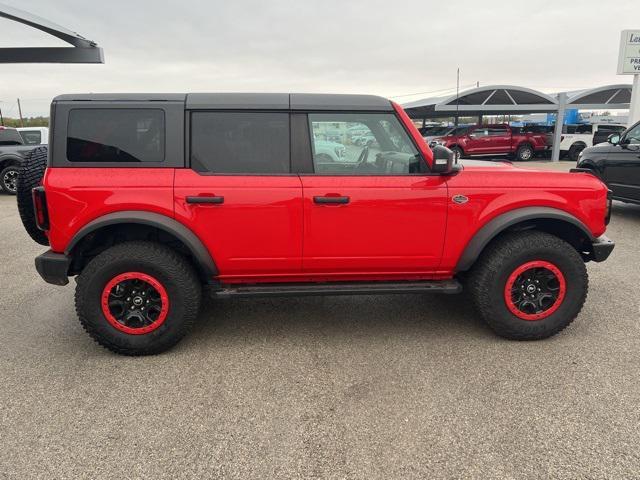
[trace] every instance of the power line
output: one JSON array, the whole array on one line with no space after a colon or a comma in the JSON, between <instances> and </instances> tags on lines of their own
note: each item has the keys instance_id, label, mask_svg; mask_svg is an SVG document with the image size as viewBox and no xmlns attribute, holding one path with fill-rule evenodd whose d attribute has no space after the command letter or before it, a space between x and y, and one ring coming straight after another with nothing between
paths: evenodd
<instances>
[{"instance_id":1,"label":"power line","mask_svg":"<svg viewBox=\"0 0 640 480\"><path fill-rule=\"evenodd\" d=\"M456 87L453 87L449 88L441 89L437 90L420 92L405 94L391 96L388 98L397 98L410 96L428 94L442 92L451 91L456 90ZM476 86L476 82L472 84L464 85L460 86L460 88L467 88Z\"/></svg>"}]
</instances>

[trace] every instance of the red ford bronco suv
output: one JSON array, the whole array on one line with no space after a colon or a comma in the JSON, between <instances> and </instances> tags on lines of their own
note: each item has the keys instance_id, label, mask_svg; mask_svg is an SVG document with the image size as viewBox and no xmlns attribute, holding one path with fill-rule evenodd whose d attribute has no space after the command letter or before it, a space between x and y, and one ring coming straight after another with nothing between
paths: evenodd
<instances>
[{"instance_id":1,"label":"red ford bronco suv","mask_svg":"<svg viewBox=\"0 0 640 480\"><path fill-rule=\"evenodd\" d=\"M458 293L465 285L481 316L499 336L521 340L546 338L562 330L578 315L587 295L586 261L604 261L615 246L604 235L610 212L607 186L588 172L562 173L517 169L506 163L454 162L452 151L440 146L430 150L403 110L389 100L372 96L293 94L194 94L62 95L52 103L52 133L49 149L36 149L25 164L18 181L19 209L28 233L51 250L36 258L36 269L47 283L66 285L70 276L77 276L75 306L82 325L99 344L123 355L158 354L177 343L197 318L203 287L217 297L242 296L420 293ZM329 141L345 147L339 161L316 152ZM357 146L352 133L371 135L375 142Z\"/></svg>"}]
</instances>

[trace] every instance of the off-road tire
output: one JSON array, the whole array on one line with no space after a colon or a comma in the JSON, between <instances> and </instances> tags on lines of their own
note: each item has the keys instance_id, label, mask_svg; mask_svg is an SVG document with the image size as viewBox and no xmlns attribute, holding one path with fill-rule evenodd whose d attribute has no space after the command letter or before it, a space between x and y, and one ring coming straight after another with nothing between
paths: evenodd
<instances>
[{"instance_id":1,"label":"off-road tire","mask_svg":"<svg viewBox=\"0 0 640 480\"><path fill-rule=\"evenodd\" d=\"M451 148L451 152L452 150L454 156L454 160L457 161L463 158L464 154L463 150L460 147L454 146Z\"/></svg>"},{"instance_id":2,"label":"off-road tire","mask_svg":"<svg viewBox=\"0 0 640 480\"><path fill-rule=\"evenodd\" d=\"M49 241L45 233L37 227L32 197L32 189L40 185L47 165L47 147L38 147L31 151L23 163L18 177L17 192L17 200L18 208L21 220L25 229L31 238L36 242L45 246L49 245Z\"/></svg>"},{"instance_id":3,"label":"off-road tire","mask_svg":"<svg viewBox=\"0 0 640 480\"><path fill-rule=\"evenodd\" d=\"M490 243L472 269L467 278L466 283L474 303L483 320L500 336L514 340L536 340L550 337L565 329L578 315L586 299L588 290L588 277L584 261L575 249L562 239L543 232L529 231L509 233ZM508 308L505 296L505 287L510 276L520 266L535 260L549 262L558 268L566 280L566 294L556 310L547 317L537 320L525 320L517 316Z\"/></svg>"},{"instance_id":4,"label":"off-road tire","mask_svg":"<svg viewBox=\"0 0 640 480\"><path fill-rule=\"evenodd\" d=\"M16 182L19 175L20 169L19 165L8 165L0 171L0 186L2 191L10 195L16 195L17 189L13 188L5 181L5 177L7 174L11 174L15 175Z\"/></svg>"},{"instance_id":5,"label":"off-road tire","mask_svg":"<svg viewBox=\"0 0 640 480\"><path fill-rule=\"evenodd\" d=\"M141 241L134 241L117 244L94 257L78 277L75 298L76 311L82 326L97 343L115 353L133 356L158 354L169 349L175 345L185 336L196 320L201 301L202 287L195 271L185 258L171 248L157 243ZM139 272L153 277L165 288L168 295L169 305L166 320L156 329L148 333L140 334L132 334L121 331L110 324L105 315L101 303L103 292L108 283L119 275L128 272Z\"/></svg>"},{"instance_id":6,"label":"off-road tire","mask_svg":"<svg viewBox=\"0 0 640 480\"><path fill-rule=\"evenodd\" d=\"M524 144L519 146L516 152L516 159L519 161L528 161L533 160L535 156L535 152L532 146L528 144Z\"/></svg>"}]
</instances>

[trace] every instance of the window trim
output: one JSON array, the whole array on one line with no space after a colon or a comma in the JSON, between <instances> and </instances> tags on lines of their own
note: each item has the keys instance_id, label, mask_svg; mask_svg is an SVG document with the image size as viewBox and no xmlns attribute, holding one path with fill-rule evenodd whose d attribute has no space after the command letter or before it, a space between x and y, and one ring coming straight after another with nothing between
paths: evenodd
<instances>
[{"instance_id":1,"label":"window trim","mask_svg":"<svg viewBox=\"0 0 640 480\"><path fill-rule=\"evenodd\" d=\"M426 159L424 158L413 137L395 111L369 110L359 111L355 112L343 110L309 110L303 112L307 117L307 124L309 144L309 151L311 152L313 148L311 144L312 132L311 133L312 123L308 115L315 114L341 114L345 115L354 114L365 114L392 115L396 120L409 141L416 150L425 171L423 172L396 174L384 174L370 173L348 174L322 173L316 173L312 153L310 157L311 167L311 172L300 172L299 176L337 177L408 177L431 176L441 176L441 174L432 172Z\"/></svg>"},{"instance_id":2,"label":"window trim","mask_svg":"<svg viewBox=\"0 0 640 480\"><path fill-rule=\"evenodd\" d=\"M103 162L97 161L93 162L75 161L69 160L68 155L68 145L70 125L71 116L75 111L86 110L108 110L104 108L94 108L90 109L82 108L72 108L68 111L67 118L65 141L65 160L73 165L90 164L100 166L115 164L128 165L138 165L140 164L154 166L163 166L167 159L167 120L166 112L161 108L156 108L152 107L146 108L131 108L125 107L123 108L118 108L119 111L130 111L151 110L161 112L164 130L162 148L162 160L158 161L120 162Z\"/></svg>"},{"instance_id":3,"label":"window trim","mask_svg":"<svg viewBox=\"0 0 640 480\"><path fill-rule=\"evenodd\" d=\"M184 168L184 102L176 101L124 101L120 102L110 101L54 101L51 108L50 141L50 166L57 168ZM164 161L160 162L71 162L66 158L69 115L70 111L77 109L107 109L162 110L164 114L165 127L164 138L165 146Z\"/></svg>"},{"instance_id":4,"label":"window trim","mask_svg":"<svg viewBox=\"0 0 640 480\"><path fill-rule=\"evenodd\" d=\"M288 110L268 109L207 109L195 108L193 109L185 109L185 155L186 167L201 176L252 177L287 177L296 176L299 174L293 171L292 164L292 112ZM236 173L218 172L202 172L194 169L191 163L191 157L193 137L191 128L193 123L192 116L195 113L244 113L248 114L265 113L276 113L288 115L289 131L289 173L244 173L240 172Z\"/></svg>"}]
</instances>

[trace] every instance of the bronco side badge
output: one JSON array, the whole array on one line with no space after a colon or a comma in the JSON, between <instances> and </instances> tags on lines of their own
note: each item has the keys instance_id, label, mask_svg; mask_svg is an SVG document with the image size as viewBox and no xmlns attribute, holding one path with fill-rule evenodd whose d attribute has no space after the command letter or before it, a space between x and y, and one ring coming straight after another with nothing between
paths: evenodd
<instances>
[{"instance_id":1,"label":"bronco side badge","mask_svg":"<svg viewBox=\"0 0 640 480\"><path fill-rule=\"evenodd\" d=\"M469 198L464 195L460 195L460 194L452 197L452 199L455 203L459 204L463 204L468 202Z\"/></svg>"}]
</instances>

